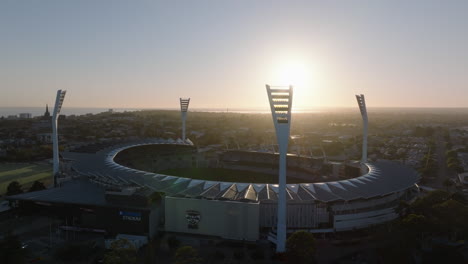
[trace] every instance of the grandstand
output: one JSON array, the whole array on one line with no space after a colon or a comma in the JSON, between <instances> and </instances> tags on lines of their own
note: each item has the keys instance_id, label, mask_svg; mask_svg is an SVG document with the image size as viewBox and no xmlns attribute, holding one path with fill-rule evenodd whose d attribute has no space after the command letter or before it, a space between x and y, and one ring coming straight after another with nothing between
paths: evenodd
<instances>
[{"instance_id":1,"label":"grandstand","mask_svg":"<svg viewBox=\"0 0 468 264\"><path fill-rule=\"evenodd\" d=\"M108 141L104 142L101 142L84 145L73 149L72 151L74 152L83 153L95 153L103 149L114 146L114 145L118 144L118 142L112 141Z\"/></svg>"},{"instance_id":2,"label":"grandstand","mask_svg":"<svg viewBox=\"0 0 468 264\"><path fill-rule=\"evenodd\" d=\"M275 230L278 190L278 184L232 181L214 181L173 176L130 168L115 161L130 156L129 150L134 151L143 148L142 157L147 151L156 152L161 151L160 157L169 157L169 163L184 166L192 162L191 158L186 161L174 162L180 154L192 156L198 155L193 144L176 140L149 139L114 145L95 145L91 148L80 149L76 152L68 152L61 154L72 162L72 172L78 179L63 183L63 187L36 193L34 195L24 194L12 197L12 199L52 203L52 202L69 203L75 198L74 204L80 204L80 200L88 201L75 193L70 193L65 186L72 185L79 180L81 185L85 184L97 186L86 190L100 190L99 201L104 201L105 206L118 206L115 211L134 211L143 210L152 220L146 219L145 226L152 221L158 225L165 222L165 231L217 236L232 239L257 240L260 236L260 230ZM395 210L400 199L410 199L417 190L418 174L407 166L388 161L378 161L363 164L363 174L355 178L320 182L314 180L287 184L287 224L289 233L300 228L314 232L333 232L360 229L386 222L398 217ZM273 162L278 159L274 154L250 152L231 151L222 154L220 158L225 166L239 166L243 168L256 168L277 170ZM323 160L306 157L288 156L288 173L296 171L303 174L319 175ZM138 192L148 199L155 192L166 194L158 207L160 211L156 214L155 209L143 202L144 206L123 209L110 195L134 200ZM195 212L200 218L197 229L187 226L188 212ZM257 230L252 233L239 232L225 233L229 230ZM232 215L223 223L225 215ZM150 228L138 228L147 232ZM212 228L214 224L221 227ZM119 158L120 153L125 155Z\"/></svg>"}]
</instances>

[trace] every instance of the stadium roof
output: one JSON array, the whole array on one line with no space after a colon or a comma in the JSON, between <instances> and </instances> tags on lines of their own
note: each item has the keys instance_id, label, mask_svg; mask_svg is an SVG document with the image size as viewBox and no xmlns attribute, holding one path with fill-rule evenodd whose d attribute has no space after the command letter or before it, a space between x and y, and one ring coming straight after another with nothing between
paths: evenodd
<instances>
[{"instance_id":1,"label":"stadium roof","mask_svg":"<svg viewBox=\"0 0 468 264\"><path fill-rule=\"evenodd\" d=\"M273 201L277 200L278 184L259 184L235 182L219 182L199 180L147 172L129 168L114 162L114 157L122 150L137 146L159 144L188 145L188 143L177 143L173 140L152 139L114 146L94 153L77 153L69 152L63 153L64 157L73 160L72 167L81 174L87 176L94 181L105 186L134 184L146 187L154 191L164 192L168 195L182 197L244 201ZM361 199L366 199L383 196L408 189L418 182L420 177L412 168L390 161L380 161L366 164L369 169L368 173L356 178L338 181L315 183L287 184L287 200L292 201L319 201L323 202L346 201Z\"/></svg>"},{"instance_id":2,"label":"stadium roof","mask_svg":"<svg viewBox=\"0 0 468 264\"><path fill-rule=\"evenodd\" d=\"M90 205L105 206L107 203L105 199L105 190L102 186L89 182L91 181L76 179L78 180L68 181L59 188L53 188L39 191L24 193L8 197L9 200L32 200L37 202L54 203L62 203L73 204Z\"/></svg>"}]
</instances>

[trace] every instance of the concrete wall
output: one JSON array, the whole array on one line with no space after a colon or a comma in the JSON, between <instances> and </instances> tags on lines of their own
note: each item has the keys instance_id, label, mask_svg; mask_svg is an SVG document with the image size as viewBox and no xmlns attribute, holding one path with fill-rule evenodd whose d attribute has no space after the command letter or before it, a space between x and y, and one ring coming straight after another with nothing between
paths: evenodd
<instances>
[{"instance_id":1,"label":"concrete wall","mask_svg":"<svg viewBox=\"0 0 468 264\"><path fill-rule=\"evenodd\" d=\"M399 201L399 199L405 192L395 193L379 198L372 198L368 200L358 200L347 202L338 202L334 203L331 207L332 211L336 214L344 214L340 211L359 210L361 209L370 211L372 207L376 207L381 205L385 205L394 202ZM352 213L357 213L356 211Z\"/></svg>"},{"instance_id":2,"label":"concrete wall","mask_svg":"<svg viewBox=\"0 0 468 264\"><path fill-rule=\"evenodd\" d=\"M356 229L363 228L379 224L390 221L396 219L398 216L393 207L380 210L372 211L364 213L353 214L339 215L334 215L334 227L336 231L343 231Z\"/></svg>"},{"instance_id":3,"label":"concrete wall","mask_svg":"<svg viewBox=\"0 0 468 264\"><path fill-rule=\"evenodd\" d=\"M179 198L175 197L165 197L165 230L169 232L176 232L215 236L230 239L256 241L259 237L259 203L249 203L211 200ZM195 222L199 219L198 224L190 227L187 215L191 215Z\"/></svg>"},{"instance_id":4,"label":"concrete wall","mask_svg":"<svg viewBox=\"0 0 468 264\"><path fill-rule=\"evenodd\" d=\"M161 214L163 211L160 206L160 202L159 201L157 205L152 206L149 216L149 236L150 238L154 238L157 234L158 230L158 226L159 226L162 220L161 218Z\"/></svg>"},{"instance_id":5,"label":"concrete wall","mask_svg":"<svg viewBox=\"0 0 468 264\"><path fill-rule=\"evenodd\" d=\"M291 202L287 204L287 227L290 229L308 229L317 228L321 225L330 223L330 215L325 205L310 202L292 203ZM264 202L260 204L260 227L276 227L277 219L277 203L273 202Z\"/></svg>"}]
</instances>

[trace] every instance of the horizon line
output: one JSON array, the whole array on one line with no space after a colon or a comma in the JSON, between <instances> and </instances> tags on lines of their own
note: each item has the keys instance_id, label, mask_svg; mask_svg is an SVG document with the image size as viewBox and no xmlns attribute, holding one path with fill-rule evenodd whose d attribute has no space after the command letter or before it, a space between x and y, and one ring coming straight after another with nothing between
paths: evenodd
<instances>
[{"instance_id":1,"label":"horizon line","mask_svg":"<svg viewBox=\"0 0 468 264\"><path fill-rule=\"evenodd\" d=\"M176 106L177 107L119 107L85 106L65 106L64 108L94 109L121 109L144 110L180 110L180 107ZM414 108L418 109L422 108L437 109L455 109L468 108L468 106L367 106L367 108L395 108L393 109L402 108ZM201 109L230 109L257 110L270 110L270 107L190 107L189 111L190 110ZM301 107L297 108L293 107L293 109L300 110L314 110L319 109L342 108L355 108L358 106L317 106L315 107ZM0 106L0 108L45 108L45 106Z\"/></svg>"}]
</instances>

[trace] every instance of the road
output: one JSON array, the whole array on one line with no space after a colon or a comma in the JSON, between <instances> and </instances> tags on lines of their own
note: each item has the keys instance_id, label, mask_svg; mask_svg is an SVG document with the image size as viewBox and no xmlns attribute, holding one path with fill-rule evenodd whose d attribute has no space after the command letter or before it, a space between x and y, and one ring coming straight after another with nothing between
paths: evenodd
<instances>
[{"instance_id":1,"label":"road","mask_svg":"<svg viewBox=\"0 0 468 264\"><path fill-rule=\"evenodd\" d=\"M446 159L446 152L447 150L446 145L446 141L441 130L436 130L435 139L436 148L435 152L438 168L437 176L435 180L429 184L432 187L439 188L445 188L444 183L443 185L444 181L448 178L451 178L453 173L447 168Z\"/></svg>"}]
</instances>

